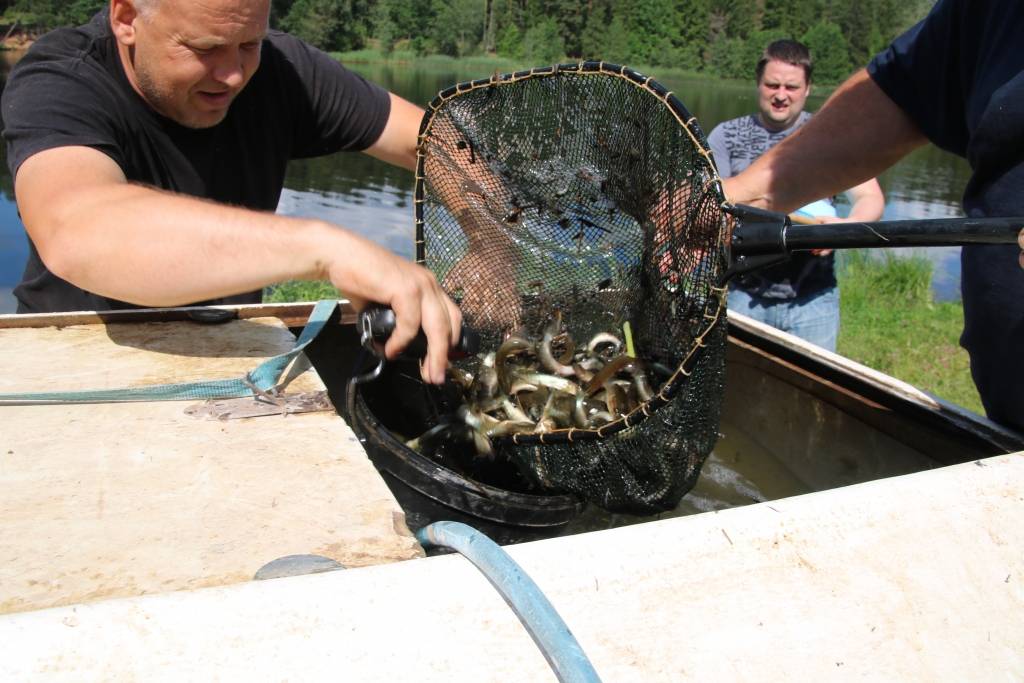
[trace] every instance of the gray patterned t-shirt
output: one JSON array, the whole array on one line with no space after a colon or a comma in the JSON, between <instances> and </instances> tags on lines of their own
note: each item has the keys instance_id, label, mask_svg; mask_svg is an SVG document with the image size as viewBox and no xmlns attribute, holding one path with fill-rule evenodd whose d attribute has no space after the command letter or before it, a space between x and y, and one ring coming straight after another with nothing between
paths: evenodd
<instances>
[{"instance_id":1,"label":"gray patterned t-shirt","mask_svg":"<svg viewBox=\"0 0 1024 683\"><path fill-rule=\"evenodd\" d=\"M815 295L836 285L833 256L819 257L806 252L798 252L787 262L743 276L732 282L733 286L766 299L791 299L801 296ZM801 112L795 123L787 129L780 131L770 131L762 125L757 115L749 115L725 121L714 128L707 139L721 177L731 177L743 171L759 157L800 128L812 117L809 112Z\"/></svg>"},{"instance_id":2,"label":"gray patterned t-shirt","mask_svg":"<svg viewBox=\"0 0 1024 683\"><path fill-rule=\"evenodd\" d=\"M725 178L739 174L749 166L759 157L804 125L812 116L804 110L793 125L781 131L770 131L762 125L757 115L749 115L725 121L714 128L709 136L708 141L721 177Z\"/></svg>"}]
</instances>

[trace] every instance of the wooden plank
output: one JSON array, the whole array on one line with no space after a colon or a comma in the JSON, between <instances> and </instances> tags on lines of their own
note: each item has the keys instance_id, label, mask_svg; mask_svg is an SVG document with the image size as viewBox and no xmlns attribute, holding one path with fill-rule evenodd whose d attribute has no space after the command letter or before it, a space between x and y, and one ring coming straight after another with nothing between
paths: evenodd
<instances>
[{"instance_id":1,"label":"wooden plank","mask_svg":"<svg viewBox=\"0 0 1024 683\"><path fill-rule=\"evenodd\" d=\"M605 681L956 681L1021 680L1024 668L1024 454L1016 454L762 504L513 546L506 548L551 600ZM555 681L555 677L527 632L487 580L465 558L451 555L398 564L0 617L0 641L6 645L0 675L4 680L278 680Z\"/></svg>"},{"instance_id":2,"label":"wooden plank","mask_svg":"<svg viewBox=\"0 0 1024 683\"><path fill-rule=\"evenodd\" d=\"M193 315L211 311L223 311L239 319L246 319L262 317L276 317L290 327L302 327L314 308L315 302L233 305L198 307L148 308L107 311L86 311L31 314L0 314L0 329L36 327L58 327L99 323L156 322L189 321ZM340 323L350 324L355 322L356 314L347 300L340 300Z\"/></svg>"},{"instance_id":3,"label":"wooden plank","mask_svg":"<svg viewBox=\"0 0 1024 683\"><path fill-rule=\"evenodd\" d=\"M871 400L875 400L897 410L903 419L959 432L972 440L984 439L1005 453L1017 451L1024 447L1024 434L992 421L967 409L926 393L896 378L892 377L740 314L729 312L730 340L734 342L743 340L757 348L759 353L771 354L774 364L786 357L811 373Z\"/></svg>"},{"instance_id":4,"label":"wooden plank","mask_svg":"<svg viewBox=\"0 0 1024 683\"><path fill-rule=\"evenodd\" d=\"M858 375L865 380L885 388L889 392L937 410L939 406L934 397L907 383L858 363L838 354L834 353L794 335L784 332L762 322L739 313L729 312L729 322L738 327L754 331L758 336L771 339L777 343L816 360L828 363Z\"/></svg>"},{"instance_id":5,"label":"wooden plank","mask_svg":"<svg viewBox=\"0 0 1024 683\"><path fill-rule=\"evenodd\" d=\"M347 425L333 411L224 421L194 418L184 412L197 402L157 402L62 406L0 406L0 613L106 598L248 581L264 563L290 554L320 554L352 567L418 557L423 553L409 533L399 507ZM239 377L266 358L292 348L295 338L277 318L257 318L210 326L187 323L141 323L0 329L0 392L96 389ZM290 385L289 393L324 389L312 369Z\"/></svg>"}]
</instances>

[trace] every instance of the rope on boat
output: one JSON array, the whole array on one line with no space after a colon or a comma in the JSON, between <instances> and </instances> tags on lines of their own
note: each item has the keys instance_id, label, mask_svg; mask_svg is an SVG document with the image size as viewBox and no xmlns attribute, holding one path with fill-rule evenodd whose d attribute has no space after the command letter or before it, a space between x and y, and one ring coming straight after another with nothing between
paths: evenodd
<instances>
[{"instance_id":1,"label":"rope on boat","mask_svg":"<svg viewBox=\"0 0 1024 683\"><path fill-rule=\"evenodd\" d=\"M521 567L497 544L480 531L462 523L443 521L423 527L415 536L423 546L439 546L454 550L465 557L478 568L498 591L514 611L544 655L559 681L566 683L600 683L599 676L569 628L537 585Z\"/></svg>"},{"instance_id":2,"label":"rope on boat","mask_svg":"<svg viewBox=\"0 0 1024 683\"><path fill-rule=\"evenodd\" d=\"M311 341L319 334L338 305L337 300L324 300L317 303L293 348L287 352L268 359L241 378L214 380L97 390L0 394L0 405L38 405L133 402L237 398L248 397L266 397L273 402L277 395L277 388L282 382L282 376ZM297 366L292 366L292 374L297 371Z\"/></svg>"}]
</instances>

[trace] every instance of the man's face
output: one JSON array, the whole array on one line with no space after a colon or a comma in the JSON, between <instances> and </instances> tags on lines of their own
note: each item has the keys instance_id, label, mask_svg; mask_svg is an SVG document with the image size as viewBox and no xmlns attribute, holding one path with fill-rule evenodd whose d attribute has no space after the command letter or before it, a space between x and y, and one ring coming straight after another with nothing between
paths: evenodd
<instances>
[{"instance_id":1,"label":"man's face","mask_svg":"<svg viewBox=\"0 0 1024 683\"><path fill-rule=\"evenodd\" d=\"M262 39L266 35L269 13L269 0L158 0L154 3L150 1L154 6L148 11L135 14L131 24L134 29L131 45L122 45L129 79L136 90L158 113L190 128L208 128L223 120L231 103L251 78L259 65Z\"/></svg>"},{"instance_id":2,"label":"man's face","mask_svg":"<svg viewBox=\"0 0 1024 683\"><path fill-rule=\"evenodd\" d=\"M794 124L804 107L811 88L807 82L803 67L776 60L769 60L766 65L761 79L758 84L760 114L762 123L771 130L783 130Z\"/></svg>"}]
</instances>

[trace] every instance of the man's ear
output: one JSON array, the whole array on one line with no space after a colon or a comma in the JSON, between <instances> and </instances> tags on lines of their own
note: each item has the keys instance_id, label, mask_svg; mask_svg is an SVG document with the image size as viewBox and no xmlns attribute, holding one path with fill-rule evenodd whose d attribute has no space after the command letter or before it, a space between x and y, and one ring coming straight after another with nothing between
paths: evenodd
<instances>
[{"instance_id":1,"label":"man's ear","mask_svg":"<svg viewBox=\"0 0 1024 683\"><path fill-rule=\"evenodd\" d=\"M127 46L133 46L135 41L135 28L134 24L139 15L133 0L111 0L109 18L113 34L120 44Z\"/></svg>"}]
</instances>

